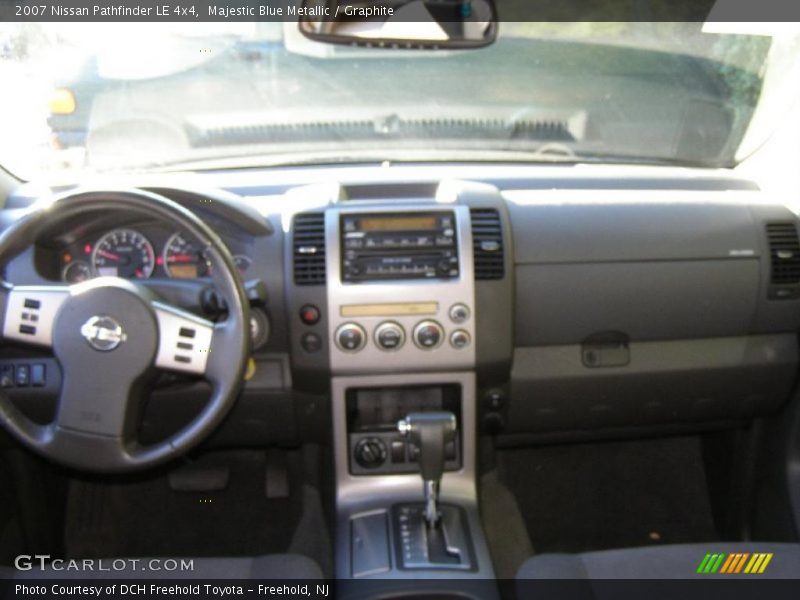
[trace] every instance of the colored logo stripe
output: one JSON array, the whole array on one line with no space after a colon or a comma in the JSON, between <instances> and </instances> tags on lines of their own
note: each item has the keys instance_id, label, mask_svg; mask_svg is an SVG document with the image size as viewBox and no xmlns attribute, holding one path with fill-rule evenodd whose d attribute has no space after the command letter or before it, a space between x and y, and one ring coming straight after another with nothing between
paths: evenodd
<instances>
[{"instance_id":1,"label":"colored logo stripe","mask_svg":"<svg viewBox=\"0 0 800 600\"><path fill-rule=\"evenodd\" d=\"M719 572L728 574L739 573L744 566L745 562L750 555L747 553L735 553L731 555L732 559L726 563L725 567Z\"/></svg>"},{"instance_id":2,"label":"colored logo stripe","mask_svg":"<svg viewBox=\"0 0 800 600\"><path fill-rule=\"evenodd\" d=\"M745 573L762 574L771 560L773 555L772 553L758 553L753 555L753 557L748 564L744 571Z\"/></svg>"},{"instance_id":3,"label":"colored logo stripe","mask_svg":"<svg viewBox=\"0 0 800 600\"><path fill-rule=\"evenodd\" d=\"M722 567L720 571L722 573L728 573L732 565L735 561L737 556L736 554L729 554Z\"/></svg>"},{"instance_id":4,"label":"colored logo stripe","mask_svg":"<svg viewBox=\"0 0 800 600\"><path fill-rule=\"evenodd\" d=\"M773 553L733 553L729 554L723 553L707 553L696 570L697 574L713 574L717 573L724 574L760 574L765 572L767 566L773 557Z\"/></svg>"},{"instance_id":5,"label":"colored logo stripe","mask_svg":"<svg viewBox=\"0 0 800 600\"><path fill-rule=\"evenodd\" d=\"M697 569L697 573L716 573L725 557L725 553L706 554L703 560Z\"/></svg>"}]
</instances>

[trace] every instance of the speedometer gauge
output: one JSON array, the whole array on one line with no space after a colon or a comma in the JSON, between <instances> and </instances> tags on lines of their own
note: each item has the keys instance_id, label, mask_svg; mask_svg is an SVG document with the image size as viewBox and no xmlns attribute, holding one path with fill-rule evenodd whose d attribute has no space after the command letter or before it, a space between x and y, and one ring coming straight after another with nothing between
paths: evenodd
<instances>
[{"instance_id":1,"label":"speedometer gauge","mask_svg":"<svg viewBox=\"0 0 800 600\"><path fill-rule=\"evenodd\" d=\"M153 246L141 233L131 229L116 229L105 234L96 244L92 253L92 267L99 276L116 276L124 278L149 278L153 271L155 262Z\"/></svg>"},{"instance_id":2,"label":"speedometer gauge","mask_svg":"<svg viewBox=\"0 0 800 600\"><path fill-rule=\"evenodd\" d=\"M175 233L168 240L165 246L163 255L164 267L169 276L175 278L195 278L207 276L211 267L198 246L180 233Z\"/></svg>"}]
</instances>

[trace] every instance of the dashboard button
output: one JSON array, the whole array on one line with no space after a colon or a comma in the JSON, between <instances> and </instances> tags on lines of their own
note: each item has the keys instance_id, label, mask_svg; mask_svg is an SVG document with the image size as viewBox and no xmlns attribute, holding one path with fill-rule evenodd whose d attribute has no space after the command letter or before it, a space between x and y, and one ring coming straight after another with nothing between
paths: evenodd
<instances>
[{"instance_id":1,"label":"dashboard button","mask_svg":"<svg viewBox=\"0 0 800 600\"><path fill-rule=\"evenodd\" d=\"M465 322L469 318L470 314L470 309L466 305L459 303L452 305L449 311L449 316L452 322L459 324Z\"/></svg>"},{"instance_id":2,"label":"dashboard button","mask_svg":"<svg viewBox=\"0 0 800 600\"><path fill-rule=\"evenodd\" d=\"M321 315L319 310L317 306L310 304L306 304L301 307L300 312L300 317L303 323L310 326L318 323L320 319Z\"/></svg>"},{"instance_id":3,"label":"dashboard button","mask_svg":"<svg viewBox=\"0 0 800 600\"><path fill-rule=\"evenodd\" d=\"M437 265L437 269L440 274L446 275L450 273L451 269L451 259L445 258L438 261Z\"/></svg>"},{"instance_id":4,"label":"dashboard button","mask_svg":"<svg viewBox=\"0 0 800 600\"><path fill-rule=\"evenodd\" d=\"M460 349L468 346L471 340L469 333L463 330L456 330L451 334L450 338L450 342L453 347L457 349Z\"/></svg>"},{"instance_id":5,"label":"dashboard button","mask_svg":"<svg viewBox=\"0 0 800 600\"><path fill-rule=\"evenodd\" d=\"M31 365L31 373L30 377L31 381L31 385L35 387L43 387L46 382L46 369L45 365L40 363L35 364Z\"/></svg>"},{"instance_id":6,"label":"dashboard button","mask_svg":"<svg viewBox=\"0 0 800 600\"><path fill-rule=\"evenodd\" d=\"M486 393L485 398L485 402L487 410L500 410L504 407L506 399L505 394L502 390L494 389Z\"/></svg>"},{"instance_id":7,"label":"dashboard button","mask_svg":"<svg viewBox=\"0 0 800 600\"><path fill-rule=\"evenodd\" d=\"M405 455L406 451L405 441L401 440L392 440L391 443L391 463L404 463L406 460Z\"/></svg>"},{"instance_id":8,"label":"dashboard button","mask_svg":"<svg viewBox=\"0 0 800 600\"><path fill-rule=\"evenodd\" d=\"M15 371L13 365L3 365L0 368L0 387L5 388L9 388L15 386Z\"/></svg>"},{"instance_id":9,"label":"dashboard button","mask_svg":"<svg viewBox=\"0 0 800 600\"><path fill-rule=\"evenodd\" d=\"M338 328L335 334L335 343L343 352L357 352L363 348L366 343L366 332L361 326L355 323L345 323Z\"/></svg>"},{"instance_id":10,"label":"dashboard button","mask_svg":"<svg viewBox=\"0 0 800 600\"><path fill-rule=\"evenodd\" d=\"M441 343L444 336L444 331L440 325L436 322L431 320L426 320L417 324L414 330L413 337L415 343L419 348L427 350L438 347Z\"/></svg>"},{"instance_id":11,"label":"dashboard button","mask_svg":"<svg viewBox=\"0 0 800 600\"><path fill-rule=\"evenodd\" d=\"M384 322L377 327L375 331L375 342L381 349L390 351L399 349L405 343L405 333L402 327L398 324L394 322Z\"/></svg>"},{"instance_id":12,"label":"dashboard button","mask_svg":"<svg viewBox=\"0 0 800 600\"><path fill-rule=\"evenodd\" d=\"M23 365L25 364L16 366L16 387L28 387L30 384L30 369L29 365Z\"/></svg>"},{"instance_id":13,"label":"dashboard button","mask_svg":"<svg viewBox=\"0 0 800 600\"><path fill-rule=\"evenodd\" d=\"M322 344L322 340L317 334L313 333L307 333L302 336L301 341L301 345L304 350L309 353L314 353L318 352L321 348Z\"/></svg>"}]
</instances>

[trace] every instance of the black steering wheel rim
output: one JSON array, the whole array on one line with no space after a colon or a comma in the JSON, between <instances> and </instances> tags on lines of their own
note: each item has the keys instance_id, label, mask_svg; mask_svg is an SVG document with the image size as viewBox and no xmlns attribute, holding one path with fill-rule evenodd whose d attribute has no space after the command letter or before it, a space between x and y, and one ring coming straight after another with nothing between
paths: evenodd
<instances>
[{"instance_id":1,"label":"black steering wheel rim","mask_svg":"<svg viewBox=\"0 0 800 600\"><path fill-rule=\"evenodd\" d=\"M166 462L184 453L204 440L222 421L235 403L243 378L249 352L249 302L231 255L220 237L190 210L158 194L138 189L114 190L91 190L83 189L56 196L52 201L25 214L0 235L0 269L30 246L46 229L63 220L90 211L127 210L156 218L190 234L204 247L205 254L213 266L212 279L220 296L227 305L227 319L211 325L212 342L205 351L203 376L212 384L212 394L203 410L178 432L153 445L142 446L131 436L113 428L73 427L74 417L69 422L64 415L64 397L60 396L56 419L48 425L40 425L28 419L0 389L0 422L9 433L26 447L43 456L68 467L91 472L121 472L139 470ZM169 319L179 318L193 324L192 316L158 302L143 286L115 278L102 278L94 283L52 287L70 292L54 318L53 329L57 332L67 327L71 336L81 323L64 323L65 313L70 306L77 306L93 293L130 300L134 308L142 307L142 319L148 321L146 311L151 310L157 333L156 350L162 356L161 347L169 333L162 325L162 315ZM9 296L15 289L4 281L0 293L0 317L4 320L0 331L7 332ZM139 391L132 387L113 400L134 403L134 397ZM80 377L72 373L73 396L81 392ZM98 363L113 364L108 354L93 354ZM122 422L131 416L119 414L120 423L127 429L130 425ZM140 336L145 333L133 330L125 335ZM62 388L68 384L66 372ZM76 346L88 356L86 348ZM90 399L76 409L83 409ZM72 299L82 293L80 301ZM92 372L90 363L85 374Z\"/></svg>"}]
</instances>

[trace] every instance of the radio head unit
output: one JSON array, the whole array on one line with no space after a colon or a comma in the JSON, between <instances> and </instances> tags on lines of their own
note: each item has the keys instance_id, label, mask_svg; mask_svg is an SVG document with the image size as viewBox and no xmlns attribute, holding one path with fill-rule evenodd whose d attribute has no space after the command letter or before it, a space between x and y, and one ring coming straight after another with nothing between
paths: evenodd
<instances>
[{"instance_id":1,"label":"radio head unit","mask_svg":"<svg viewBox=\"0 0 800 600\"><path fill-rule=\"evenodd\" d=\"M451 279L459 276L458 247L454 213L450 211L430 212L342 214L340 223L342 255L341 278L343 282L363 282L402 279Z\"/></svg>"}]
</instances>

